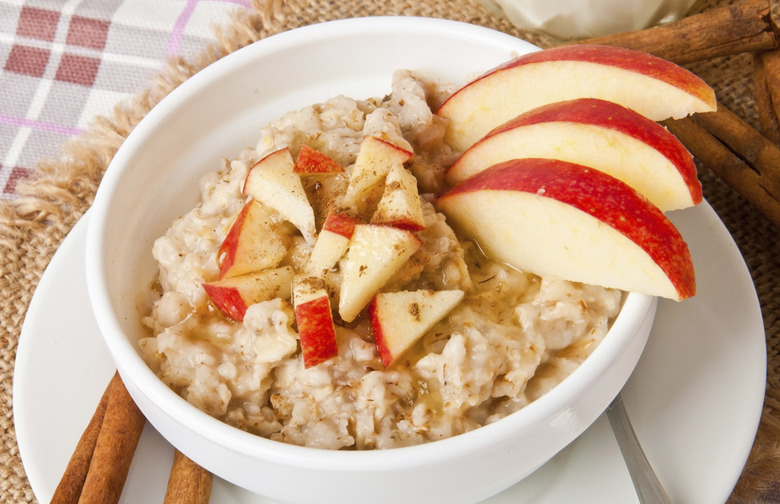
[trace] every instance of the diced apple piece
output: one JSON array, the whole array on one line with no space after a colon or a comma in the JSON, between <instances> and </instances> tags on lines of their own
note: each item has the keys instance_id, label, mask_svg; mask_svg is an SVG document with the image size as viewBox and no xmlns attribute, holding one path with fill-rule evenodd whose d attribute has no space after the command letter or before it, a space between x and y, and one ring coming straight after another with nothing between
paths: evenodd
<instances>
[{"instance_id":1,"label":"diced apple piece","mask_svg":"<svg viewBox=\"0 0 780 504\"><path fill-rule=\"evenodd\" d=\"M386 177L384 192L371 219L371 223L388 225L412 231L418 231L425 228L425 224L422 205L417 188L417 181L414 175L402 165L397 165L392 166Z\"/></svg>"},{"instance_id":2,"label":"diced apple piece","mask_svg":"<svg viewBox=\"0 0 780 504\"><path fill-rule=\"evenodd\" d=\"M558 160L528 158L501 163L470 177L442 195L436 204L457 230L474 239L489 257L505 262L523 271L580 282L682 300L695 294L694 270L687 245L676 228L659 209L628 185L600 171Z\"/></svg>"},{"instance_id":3,"label":"diced apple piece","mask_svg":"<svg viewBox=\"0 0 780 504\"><path fill-rule=\"evenodd\" d=\"M293 286L293 301L296 320L301 345L304 367L309 368L337 356L338 352L338 346L329 297L324 280L313 276L297 277Z\"/></svg>"},{"instance_id":4,"label":"diced apple piece","mask_svg":"<svg viewBox=\"0 0 780 504\"><path fill-rule=\"evenodd\" d=\"M317 174L340 173L344 172L343 167L335 160L321 152L305 144L303 144L295 161L294 172L300 174Z\"/></svg>"},{"instance_id":5,"label":"diced apple piece","mask_svg":"<svg viewBox=\"0 0 780 504\"><path fill-rule=\"evenodd\" d=\"M250 200L239 213L218 250L219 279L223 279L242 275L277 266L287 252L287 244L284 238L278 233L265 210L255 200Z\"/></svg>"},{"instance_id":6,"label":"diced apple piece","mask_svg":"<svg viewBox=\"0 0 780 504\"><path fill-rule=\"evenodd\" d=\"M345 201L357 208L359 212L364 213L373 207L381 196L383 189L382 184L391 167L395 165L401 165L413 157L413 153L375 136L365 136L362 140L358 154L350 175L350 180L345 196Z\"/></svg>"},{"instance_id":7,"label":"diced apple piece","mask_svg":"<svg viewBox=\"0 0 780 504\"><path fill-rule=\"evenodd\" d=\"M260 202L276 210L287 220L299 229L308 243L314 243L316 233L314 213L308 200L299 176L294 173L294 162L288 148L283 148L268 155L259 161L250 169L245 181L243 192Z\"/></svg>"},{"instance_id":8,"label":"diced apple piece","mask_svg":"<svg viewBox=\"0 0 780 504\"><path fill-rule=\"evenodd\" d=\"M317 238L306 268L309 273L320 276L323 272L333 268L343 255L348 246L356 225L361 221L357 218L342 212L334 212L329 213Z\"/></svg>"},{"instance_id":9,"label":"diced apple piece","mask_svg":"<svg viewBox=\"0 0 780 504\"><path fill-rule=\"evenodd\" d=\"M431 290L412 291L384 292L376 294L369 306L369 315L375 341L383 364L388 368L402 354L461 302L465 293L460 290L435 291Z\"/></svg>"},{"instance_id":10,"label":"diced apple piece","mask_svg":"<svg viewBox=\"0 0 780 504\"><path fill-rule=\"evenodd\" d=\"M237 321L243 321L246 311L251 305L276 298L290 299L292 284L294 277L294 270L290 265L239 276L203 283L203 287L213 304L224 316Z\"/></svg>"},{"instance_id":11,"label":"diced apple piece","mask_svg":"<svg viewBox=\"0 0 780 504\"><path fill-rule=\"evenodd\" d=\"M692 157L680 141L664 127L634 111L615 103L595 98L583 98L544 105L524 113L496 128L468 149L446 172L447 181L453 185L497 163L521 157L532 157L558 159L583 165L603 171L625 182L636 189L664 211L690 207L702 201L702 189Z\"/></svg>"},{"instance_id":12,"label":"diced apple piece","mask_svg":"<svg viewBox=\"0 0 780 504\"><path fill-rule=\"evenodd\" d=\"M352 322L372 298L393 275L421 246L421 240L412 232L389 226L369 224L359 224L355 228L346 253L340 264L342 275L339 304L339 314L345 322Z\"/></svg>"},{"instance_id":13,"label":"diced apple piece","mask_svg":"<svg viewBox=\"0 0 780 504\"><path fill-rule=\"evenodd\" d=\"M345 173L332 173L328 174L310 174L300 177L309 202L314 213L316 229L320 229L328 215L334 209L340 208L337 202L340 201L346 191L349 181L349 176Z\"/></svg>"},{"instance_id":14,"label":"diced apple piece","mask_svg":"<svg viewBox=\"0 0 780 504\"><path fill-rule=\"evenodd\" d=\"M491 130L523 112L548 103L584 97L600 98L622 104L655 121L684 117L693 113L714 111L717 107L714 91L702 80L687 70L671 62L646 53L612 46L582 44L556 47L524 55L497 67L459 89L442 104L437 113L450 120L445 138L449 144L459 151L464 151Z\"/></svg>"}]
</instances>

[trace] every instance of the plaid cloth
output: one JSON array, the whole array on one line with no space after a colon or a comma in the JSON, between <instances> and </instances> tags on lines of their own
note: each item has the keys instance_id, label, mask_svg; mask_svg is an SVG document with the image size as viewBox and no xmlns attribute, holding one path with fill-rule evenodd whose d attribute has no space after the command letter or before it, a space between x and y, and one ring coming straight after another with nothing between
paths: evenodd
<instances>
[{"instance_id":1,"label":"plaid cloth","mask_svg":"<svg viewBox=\"0 0 780 504\"><path fill-rule=\"evenodd\" d=\"M35 176L37 164L43 159L56 157L63 142L84 130L96 115L107 115L119 101L139 93L147 87L151 78L160 71L167 57L176 55L189 58L202 51L213 39L213 25L226 23L231 10L249 7L249 0L0 0L0 141L0 199L14 198L18 180Z\"/></svg>"}]
</instances>

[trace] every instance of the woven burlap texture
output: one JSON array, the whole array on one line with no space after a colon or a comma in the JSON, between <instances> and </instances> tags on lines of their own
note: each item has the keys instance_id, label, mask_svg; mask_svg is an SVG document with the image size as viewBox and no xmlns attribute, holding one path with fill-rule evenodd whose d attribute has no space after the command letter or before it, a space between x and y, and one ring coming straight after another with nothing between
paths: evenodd
<instances>
[{"instance_id":1,"label":"woven burlap texture","mask_svg":"<svg viewBox=\"0 0 780 504\"><path fill-rule=\"evenodd\" d=\"M201 68L245 45L279 32L327 20L378 15L406 15L447 18L485 26L512 34L546 48L560 42L542 34L519 30L507 22L492 16L477 4L469 1L440 0L336 2L321 0L256 0L252 10L237 12L228 25L216 28L217 42L194 61L173 60L144 93L118 106L110 117L97 117L87 132L63 146L61 156L40 163L41 177L20 185L18 200L0 205L0 291L3 295L0 367L0 502L36 502L24 472L16 442L12 411L12 389L15 354L26 310L42 273L62 240L91 204L101 178L112 157L131 130L160 99ZM707 199L722 219L742 251L757 288L767 332L768 354L768 380L765 406L758 435L747 466L729 502L764 502L780 470L780 332L778 297L780 251L775 228L730 188L703 168L701 176ZM688 67L714 87L721 102L757 127L750 54L692 64ZM694 5L691 14L722 6L729 2L706 0Z\"/></svg>"}]
</instances>

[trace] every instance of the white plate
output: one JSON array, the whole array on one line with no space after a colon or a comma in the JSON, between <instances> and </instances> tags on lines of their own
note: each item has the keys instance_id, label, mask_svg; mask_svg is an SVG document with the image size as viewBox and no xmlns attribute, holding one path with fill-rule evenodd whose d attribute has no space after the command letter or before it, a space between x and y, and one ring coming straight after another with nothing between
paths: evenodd
<instances>
[{"instance_id":1,"label":"white plate","mask_svg":"<svg viewBox=\"0 0 780 504\"><path fill-rule=\"evenodd\" d=\"M724 502L741 471L756 432L764 396L766 356L762 318L752 282L735 244L711 208L707 204L672 215L691 246L698 277L699 295L682 303L660 302L656 324L644 355L626 389L625 401L649 456L675 501L711 503ZM47 503L77 441L114 369L92 315L85 286L84 245L86 227L82 219L54 257L33 298L19 344L14 386L14 413L20 451L33 489L40 501ZM273 90L271 101L248 103L240 117L220 115L219 103L214 102L214 135L206 141L192 141L192 153L185 162L217 167L221 156L234 156L242 147L253 144L258 125L286 111L342 93L357 97L380 96L389 89L390 74L399 58L411 68L429 68L419 44L439 44L443 38L465 37L461 26L440 23L438 31L418 32L405 25L408 34L389 45L398 48L392 55L372 54L371 45L381 34L369 31L358 34L365 43L349 45L350 59L369 54L363 65L345 65L338 78L319 82L297 82L295 87ZM637 502L631 483L607 423L602 417L580 438L532 476L488 502ZM171 447L149 427L142 437L126 488L125 502L152 502L162 500L172 455ZM481 32L472 54L466 55L488 67L507 59L513 51L527 50L527 44L502 34ZM251 503L269 502L218 480L212 501ZM342 56L339 38L326 41L326 48ZM436 76L446 80L465 78L453 69ZM283 51L275 55L294 65L302 62ZM274 36L261 42L274 48ZM443 47L441 58L451 57Z\"/></svg>"},{"instance_id":2,"label":"white plate","mask_svg":"<svg viewBox=\"0 0 780 504\"><path fill-rule=\"evenodd\" d=\"M712 209L705 202L698 207L674 214L673 219L691 246L700 293L683 303L660 302L654 328L643 356L624 391L625 401L642 443L674 501L690 503L724 503L744 466L756 431L764 396L766 357L763 323L753 284L734 242ZM84 249L86 217L79 222L52 259L31 302L19 343L14 380L14 416L19 449L33 490L40 502L48 502L74 447L114 369L91 312L85 282ZM529 478L486 502L493 503L637 503L633 487L604 415L578 439ZM162 502L173 450L157 432L147 426L137 449L122 502ZM216 479L211 502L219 503L265 504L271 502Z\"/></svg>"}]
</instances>

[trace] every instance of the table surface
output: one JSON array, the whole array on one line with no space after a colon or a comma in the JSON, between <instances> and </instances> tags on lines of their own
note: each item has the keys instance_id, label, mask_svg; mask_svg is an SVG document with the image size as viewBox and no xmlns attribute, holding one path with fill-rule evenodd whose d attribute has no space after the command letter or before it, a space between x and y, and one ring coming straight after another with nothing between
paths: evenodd
<instances>
[{"instance_id":1,"label":"table surface","mask_svg":"<svg viewBox=\"0 0 780 504\"><path fill-rule=\"evenodd\" d=\"M216 40L214 27L229 23L232 14L241 9L251 9L250 0L0 0L0 154L0 201L13 202L19 198L19 183L41 177L41 166L61 155L62 146L90 129L96 119L110 115L115 107L152 88L153 79L165 78L164 71L171 58L195 59ZM762 293L765 324L777 334L777 289L773 287ZM0 502L34 502L29 488L10 490L0 482ZM764 265L765 250L758 259L745 258L755 277L760 274L777 279L776 262ZM13 448L13 432L5 432L0 450L11 453L0 453L0 464L19 459ZM749 502L780 503L780 488L776 485ZM755 238L746 231L726 221L741 248ZM3 323L3 329L17 333L10 338L2 334L1 347L18 335L20 323ZM13 362L7 357L2 367L4 380L13 376ZM298 25L316 17L299 14ZM324 1L326 9L348 9ZM762 236L766 236L771 227L761 222ZM746 99L735 101L737 110ZM422 8L416 15L430 14ZM755 212L745 218L755 219Z\"/></svg>"},{"instance_id":2,"label":"table surface","mask_svg":"<svg viewBox=\"0 0 780 504\"><path fill-rule=\"evenodd\" d=\"M39 161L58 155L62 143L86 130L96 115L108 115L116 104L144 91L154 76L162 70L167 58L173 56L193 57L214 40L212 25L227 22L230 11L248 7L248 0L69 0L1 0L0 6L0 97L0 199L15 198L17 181L35 175Z\"/></svg>"}]
</instances>

